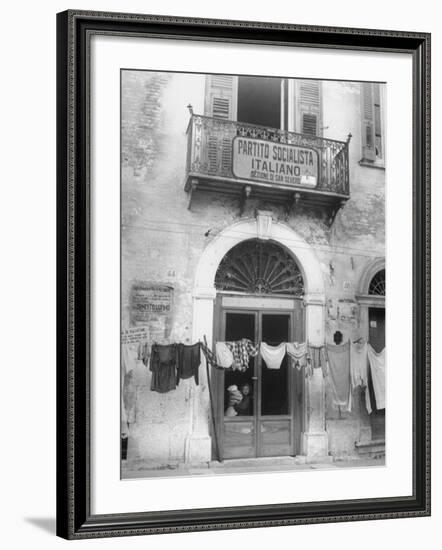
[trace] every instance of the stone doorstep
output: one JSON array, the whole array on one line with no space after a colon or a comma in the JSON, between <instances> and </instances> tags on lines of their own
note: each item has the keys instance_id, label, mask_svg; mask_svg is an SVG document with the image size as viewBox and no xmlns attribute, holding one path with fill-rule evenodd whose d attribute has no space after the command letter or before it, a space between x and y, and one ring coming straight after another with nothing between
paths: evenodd
<instances>
[{"instance_id":1,"label":"stone doorstep","mask_svg":"<svg viewBox=\"0 0 442 550\"><path fill-rule=\"evenodd\" d=\"M209 464L209 468L214 469L221 468L227 470L230 468L248 468L267 467L297 466L301 465L314 464L329 464L333 462L333 456L304 457L300 455L295 457L289 457L285 456L279 457L268 457L246 458L236 458L226 459L222 462L212 461Z\"/></svg>"},{"instance_id":2,"label":"stone doorstep","mask_svg":"<svg viewBox=\"0 0 442 550\"><path fill-rule=\"evenodd\" d=\"M355 447L357 448L359 456L368 456L372 457L379 456L385 456L385 439L381 439L377 440L374 440L366 442L355 442Z\"/></svg>"},{"instance_id":3,"label":"stone doorstep","mask_svg":"<svg viewBox=\"0 0 442 550\"><path fill-rule=\"evenodd\" d=\"M177 470L184 464L177 461L168 463L153 462L145 461L141 459L137 460L127 461L122 461L122 465L123 469L133 471L154 471Z\"/></svg>"}]
</instances>

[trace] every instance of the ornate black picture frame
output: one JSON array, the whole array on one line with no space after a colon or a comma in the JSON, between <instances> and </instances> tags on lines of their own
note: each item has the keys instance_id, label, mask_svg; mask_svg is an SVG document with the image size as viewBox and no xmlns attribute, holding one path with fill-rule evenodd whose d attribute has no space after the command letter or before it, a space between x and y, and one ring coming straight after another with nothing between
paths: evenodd
<instances>
[{"instance_id":1,"label":"ornate black picture frame","mask_svg":"<svg viewBox=\"0 0 442 550\"><path fill-rule=\"evenodd\" d=\"M430 35L425 33L309 26L288 24L196 19L161 16L95 12L68 10L57 16L57 364L57 535L69 539L74 539L224 529L425 516L430 514ZM90 271L90 229L91 223L89 157L90 138L89 103L90 39L97 34L112 36L155 37L167 39L232 42L410 54L413 60L413 389L413 496L369 499L276 504L200 509L146 512L95 515L91 514L90 446L91 378Z\"/></svg>"}]
</instances>

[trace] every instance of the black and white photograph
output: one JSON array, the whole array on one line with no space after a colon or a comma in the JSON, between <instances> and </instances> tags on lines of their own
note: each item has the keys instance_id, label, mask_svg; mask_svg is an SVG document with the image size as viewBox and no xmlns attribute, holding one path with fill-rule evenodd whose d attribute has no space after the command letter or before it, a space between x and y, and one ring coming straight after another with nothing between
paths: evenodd
<instances>
[{"instance_id":1,"label":"black and white photograph","mask_svg":"<svg viewBox=\"0 0 442 550\"><path fill-rule=\"evenodd\" d=\"M385 384L388 354L386 350L386 230L385 204L388 164L386 112L388 86L383 82L306 79L281 76L185 73L124 68L120 71L121 175L121 479L384 467L387 445Z\"/></svg>"},{"instance_id":2,"label":"black and white photograph","mask_svg":"<svg viewBox=\"0 0 442 550\"><path fill-rule=\"evenodd\" d=\"M442 409L442 347L437 344L442 328L442 168L438 153L442 147L442 76L442 33L437 0L396 4L378 0L359 6L351 0L304 2L115 0L5 4L2 33L2 211L3 415L1 540L4 550L64 550L68 541L87 544L87 549L212 550L340 550L349 545L361 550L435 548L442 535Z\"/></svg>"}]
</instances>

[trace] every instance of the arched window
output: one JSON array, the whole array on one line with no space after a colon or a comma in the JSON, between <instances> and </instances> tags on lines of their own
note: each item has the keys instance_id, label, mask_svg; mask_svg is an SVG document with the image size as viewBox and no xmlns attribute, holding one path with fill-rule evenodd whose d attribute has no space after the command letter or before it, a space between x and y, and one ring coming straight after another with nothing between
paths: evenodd
<instances>
[{"instance_id":1,"label":"arched window","mask_svg":"<svg viewBox=\"0 0 442 550\"><path fill-rule=\"evenodd\" d=\"M378 271L371 281L369 287L369 295L385 296L386 283L385 282L385 269L381 269L383 270Z\"/></svg>"},{"instance_id":2,"label":"arched window","mask_svg":"<svg viewBox=\"0 0 442 550\"><path fill-rule=\"evenodd\" d=\"M256 239L251 239L240 243L234 247L225 255L218 268L215 279L215 287L219 290L241 292L259 295L289 295L298 297L304 295L304 282L299 268L292 256L283 248L275 243Z\"/></svg>"}]
</instances>

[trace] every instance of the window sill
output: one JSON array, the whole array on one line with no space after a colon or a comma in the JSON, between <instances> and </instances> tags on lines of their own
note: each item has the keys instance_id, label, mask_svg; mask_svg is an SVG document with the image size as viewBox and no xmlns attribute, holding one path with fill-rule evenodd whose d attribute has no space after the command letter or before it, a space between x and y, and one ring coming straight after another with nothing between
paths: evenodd
<instances>
[{"instance_id":1,"label":"window sill","mask_svg":"<svg viewBox=\"0 0 442 550\"><path fill-rule=\"evenodd\" d=\"M385 165L384 163L376 162L372 162L361 159L358 164L361 166L366 167L374 168L382 170L385 170Z\"/></svg>"}]
</instances>

